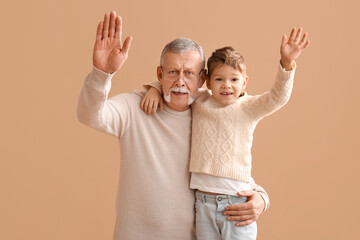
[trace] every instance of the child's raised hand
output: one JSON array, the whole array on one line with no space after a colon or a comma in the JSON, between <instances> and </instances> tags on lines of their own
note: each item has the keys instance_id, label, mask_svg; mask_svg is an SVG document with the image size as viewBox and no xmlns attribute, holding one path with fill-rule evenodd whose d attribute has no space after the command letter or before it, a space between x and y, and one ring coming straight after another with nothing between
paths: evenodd
<instances>
[{"instance_id":1,"label":"child's raised hand","mask_svg":"<svg viewBox=\"0 0 360 240\"><path fill-rule=\"evenodd\" d=\"M163 100L161 95L159 91L155 88L151 87L146 93L144 97L141 102L140 106L141 108L146 114L151 115L155 115L156 112L159 105L160 110L163 111Z\"/></svg>"},{"instance_id":2,"label":"child's raised hand","mask_svg":"<svg viewBox=\"0 0 360 240\"><path fill-rule=\"evenodd\" d=\"M281 58L280 60L281 64L286 70L290 70L292 69L291 65L292 63L302 52L310 43L311 42L306 40L308 35L306 32L302 35L302 28L300 27L296 33L296 28L294 27L291 32L289 39L288 40L286 35L285 33L282 37L282 41L280 49Z\"/></svg>"}]
</instances>

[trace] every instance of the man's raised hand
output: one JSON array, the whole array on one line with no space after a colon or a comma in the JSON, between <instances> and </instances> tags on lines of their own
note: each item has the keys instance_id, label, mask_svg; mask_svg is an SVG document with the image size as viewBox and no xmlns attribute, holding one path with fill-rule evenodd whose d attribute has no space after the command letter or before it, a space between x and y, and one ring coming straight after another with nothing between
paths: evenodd
<instances>
[{"instance_id":1,"label":"man's raised hand","mask_svg":"<svg viewBox=\"0 0 360 240\"><path fill-rule=\"evenodd\" d=\"M285 33L282 37L282 41L280 49L281 58L280 61L282 66L287 70L291 70L292 68L291 64L302 52L310 43L311 42L306 40L308 35L309 34L305 33L302 35L302 28L300 27L296 33L296 28L294 27L291 32L289 39L288 40L286 35Z\"/></svg>"},{"instance_id":2,"label":"man's raised hand","mask_svg":"<svg viewBox=\"0 0 360 240\"><path fill-rule=\"evenodd\" d=\"M127 37L125 40L123 45L121 45L122 25L122 20L120 16L117 16L114 11L110 13L106 13L104 17L104 21L99 22L97 29L95 46L93 52L93 65L97 68L107 73L113 73L119 70L126 60L128 56L128 52L131 45L132 37Z\"/></svg>"}]
</instances>

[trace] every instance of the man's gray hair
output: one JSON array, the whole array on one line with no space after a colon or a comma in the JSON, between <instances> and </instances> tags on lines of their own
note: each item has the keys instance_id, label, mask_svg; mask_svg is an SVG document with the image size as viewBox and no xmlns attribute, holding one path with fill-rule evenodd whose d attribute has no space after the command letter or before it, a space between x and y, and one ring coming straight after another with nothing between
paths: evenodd
<instances>
[{"instance_id":1,"label":"man's gray hair","mask_svg":"<svg viewBox=\"0 0 360 240\"><path fill-rule=\"evenodd\" d=\"M166 45L161 53L160 64L161 67L163 63L163 59L166 52L172 52L181 54L185 52L194 51L199 51L202 61L201 65L201 69L205 69L205 57L204 52L201 46L194 41L190 39L184 38L177 38Z\"/></svg>"}]
</instances>

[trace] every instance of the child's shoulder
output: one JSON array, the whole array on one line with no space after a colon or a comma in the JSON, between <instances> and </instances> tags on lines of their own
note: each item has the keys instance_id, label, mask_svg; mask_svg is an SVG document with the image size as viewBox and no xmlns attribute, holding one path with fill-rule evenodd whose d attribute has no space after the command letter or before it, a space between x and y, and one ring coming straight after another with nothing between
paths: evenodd
<instances>
[{"instance_id":1,"label":"child's shoulder","mask_svg":"<svg viewBox=\"0 0 360 240\"><path fill-rule=\"evenodd\" d=\"M197 93L196 96L196 101L194 102L204 102L205 100L211 96L211 91L208 89L200 88Z\"/></svg>"}]
</instances>

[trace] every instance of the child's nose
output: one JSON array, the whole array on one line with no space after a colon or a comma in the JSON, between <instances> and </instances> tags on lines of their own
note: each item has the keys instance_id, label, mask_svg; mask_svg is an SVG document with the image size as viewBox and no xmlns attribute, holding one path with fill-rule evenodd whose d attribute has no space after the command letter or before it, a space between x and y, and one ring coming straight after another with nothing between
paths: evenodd
<instances>
[{"instance_id":1,"label":"child's nose","mask_svg":"<svg viewBox=\"0 0 360 240\"><path fill-rule=\"evenodd\" d=\"M230 84L229 81L224 81L223 86L225 88L230 88Z\"/></svg>"}]
</instances>

